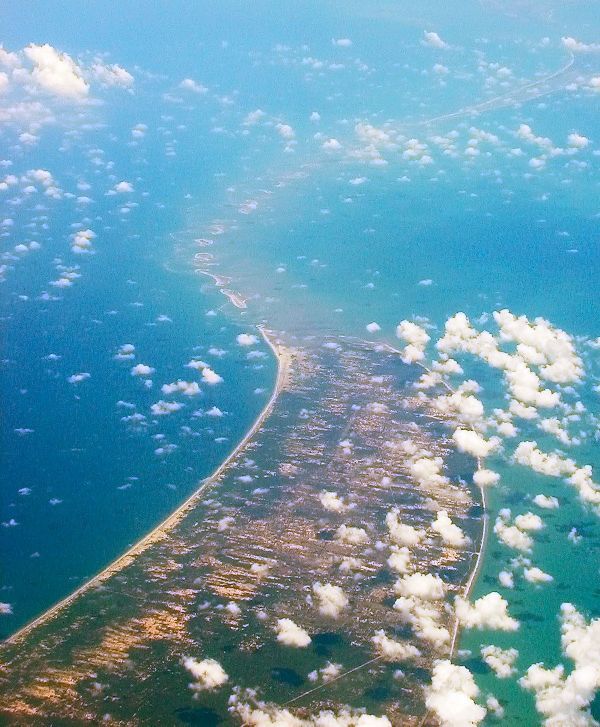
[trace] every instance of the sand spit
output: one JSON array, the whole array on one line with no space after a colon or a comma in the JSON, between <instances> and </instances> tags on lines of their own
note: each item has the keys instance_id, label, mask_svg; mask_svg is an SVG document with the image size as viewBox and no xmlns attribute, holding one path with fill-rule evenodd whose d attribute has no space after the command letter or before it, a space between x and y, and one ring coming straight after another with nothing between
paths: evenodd
<instances>
[{"instance_id":1,"label":"sand spit","mask_svg":"<svg viewBox=\"0 0 600 727\"><path fill-rule=\"evenodd\" d=\"M196 272L209 277L224 296L238 309L247 309L247 304L246 300L242 295L237 292L225 287L227 285L231 282L231 278L215 274L201 268L196 268Z\"/></svg>"}]
</instances>

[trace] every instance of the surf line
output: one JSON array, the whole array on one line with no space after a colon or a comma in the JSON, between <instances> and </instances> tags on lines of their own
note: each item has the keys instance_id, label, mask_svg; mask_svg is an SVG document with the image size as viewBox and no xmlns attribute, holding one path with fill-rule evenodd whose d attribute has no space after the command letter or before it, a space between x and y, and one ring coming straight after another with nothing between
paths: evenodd
<instances>
[{"instance_id":1,"label":"surf line","mask_svg":"<svg viewBox=\"0 0 600 727\"><path fill-rule=\"evenodd\" d=\"M80 596L104 582L113 575L127 567L138 556L152 545L164 539L172 528L177 525L192 507L197 503L210 487L214 485L258 432L270 414L279 396L288 383L293 356L291 349L279 343L274 333L262 325L258 325L261 336L273 353L277 366L276 380L270 398L250 428L235 448L217 468L214 472L200 482L199 487L175 510L164 520L106 567L67 596L1 642L0 647L14 644L26 637L31 631L49 621L65 609Z\"/></svg>"}]
</instances>

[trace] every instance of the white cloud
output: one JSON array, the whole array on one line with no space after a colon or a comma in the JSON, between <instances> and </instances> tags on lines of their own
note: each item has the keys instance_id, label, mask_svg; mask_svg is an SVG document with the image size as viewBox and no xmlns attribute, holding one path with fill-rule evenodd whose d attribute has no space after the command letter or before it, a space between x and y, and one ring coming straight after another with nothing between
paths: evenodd
<instances>
[{"instance_id":1,"label":"white cloud","mask_svg":"<svg viewBox=\"0 0 600 727\"><path fill-rule=\"evenodd\" d=\"M476 431L461 428L457 428L453 433L452 438L456 445L459 451L467 453L476 458L484 458L500 446L500 440L496 437L492 437L487 440Z\"/></svg>"},{"instance_id":2,"label":"white cloud","mask_svg":"<svg viewBox=\"0 0 600 727\"><path fill-rule=\"evenodd\" d=\"M594 43L587 44L568 36L569 37L562 37L561 40L563 46L569 50L575 53L580 52L600 52L600 44Z\"/></svg>"},{"instance_id":3,"label":"white cloud","mask_svg":"<svg viewBox=\"0 0 600 727\"><path fill-rule=\"evenodd\" d=\"M344 524L339 527L336 532L335 537L338 541L349 544L356 545L364 544L369 542L369 537L366 531L362 528L347 526Z\"/></svg>"},{"instance_id":4,"label":"white cloud","mask_svg":"<svg viewBox=\"0 0 600 727\"><path fill-rule=\"evenodd\" d=\"M281 137L286 140L290 140L295 137L295 133L293 128L289 124L277 123L275 128Z\"/></svg>"},{"instance_id":5,"label":"white cloud","mask_svg":"<svg viewBox=\"0 0 600 727\"><path fill-rule=\"evenodd\" d=\"M332 512L344 512L348 507L340 497L338 497L337 493L332 491L323 491L319 493L319 500L325 509Z\"/></svg>"},{"instance_id":6,"label":"white cloud","mask_svg":"<svg viewBox=\"0 0 600 727\"><path fill-rule=\"evenodd\" d=\"M404 524L399 521L399 510L395 508L386 515L386 524L392 541L399 545L412 546L416 545L424 538L426 533L423 529L417 529L410 525Z\"/></svg>"},{"instance_id":7,"label":"white cloud","mask_svg":"<svg viewBox=\"0 0 600 727\"><path fill-rule=\"evenodd\" d=\"M202 370L202 378L203 382L209 385L215 385L223 382L223 378L209 367L204 367Z\"/></svg>"},{"instance_id":8,"label":"white cloud","mask_svg":"<svg viewBox=\"0 0 600 727\"><path fill-rule=\"evenodd\" d=\"M190 91L194 93L201 94L207 93L208 88L194 80L190 78L185 78L180 82L179 87L184 90Z\"/></svg>"},{"instance_id":9,"label":"white cloud","mask_svg":"<svg viewBox=\"0 0 600 727\"><path fill-rule=\"evenodd\" d=\"M313 682L317 682L320 675L324 683L334 680L341 674L342 669L342 665L328 661L325 666L318 670L315 670L307 675L309 680Z\"/></svg>"},{"instance_id":10,"label":"white cloud","mask_svg":"<svg viewBox=\"0 0 600 727\"><path fill-rule=\"evenodd\" d=\"M201 393L201 389L196 382L191 382L180 380L176 382L165 384L161 387L162 394L169 395L175 393L181 393L187 396L195 396Z\"/></svg>"},{"instance_id":11,"label":"white cloud","mask_svg":"<svg viewBox=\"0 0 600 727\"><path fill-rule=\"evenodd\" d=\"M545 724L549 727L558 727L562 725L573 727L590 727L595 724L588 708L600 686L600 619L594 619L588 624L572 604L564 602L561 606L561 643L564 655L574 662L575 668L566 676L562 663L553 669L547 669L542 663L533 664L519 681L521 686L535 693L537 711L545 718Z\"/></svg>"},{"instance_id":12,"label":"white cloud","mask_svg":"<svg viewBox=\"0 0 600 727\"><path fill-rule=\"evenodd\" d=\"M132 376L149 376L155 372L154 368L148 365L140 363L132 367L130 372Z\"/></svg>"},{"instance_id":13,"label":"white cloud","mask_svg":"<svg viewBox=\"0 0 600 727\"><path fill-rule=\"evenodd\" d=\"M33 64L30 79L37 88L47 93L60 97L75 100L82 100L88 95L89 87L83 76L81 69L68 54L60 52L48 44L40 45L31 44L23 50L25 55Z\"/></svg>"},{"instance_id":14,"label":"white cloud","mask_svg":"<svg viewBox=\"0 0 600 727\"><path fill-rule=\"evenodd\" d=\"M490 486L497 484L500 478L499 474L491 470L484 468L480 468L474 473L473 478L474 483L481 487Z\"/></svg>"},{"instance_id":15,"label":"white cloud","mask_svg":"<svg viewBox=\"0 0 600 727\"><path fill-rule=\"evenodd\" d=\"M340 38L338 39L332 39L332 45L339 47L348 47L352 46L352 42L351 39L347 38Z\"/></svg>"},{"instance_id":16,"label":"white cloud","mask_svg":"<svg viewBox=\"0 0 600 727\"><path fill-rule=\"evenodd\" d=\"M481 655L483 660L494 672L498 678L508 678L515 672L514 663L518 656L518 652L515 648L503 649L497 646L491 645L481 647Z\"/></svg>"},{"instance_id":17,"label":"white cloud","mask_svg":"<svg viewBox=\"0 0 600 727\"><path fill-rule=\"evenodd\" d=\"M553 581L553 577L547 573L546 573L537 567L536 566L528 568L524 568L524 576L527 581L534 584L545 583Z\"/></svg>"},{"instance_id":18,"label":"white cloud","mask_svg":"<svg viewBox=\"0 0 600 727\"><path fill-rule=\"evenodd\" d=\"M168 402L163 400L159 400L159 401L151 405L151 411L153 415L158 416L165 416L180 410L184 405L178 402Z\"/></svg>"},{"instance_id":19,"label":"white cloud","mask_svg":"<svg viewBox=\"0 0 600 727\"><path fill-rule=\"evenodd\" d=\"M536 441L522 441L517 447L514 453L514 460L519 464L530 467L534 471L544 475L557 477L573 474L576 468L572 460L562 458L560 455L554 452L547 454L538 449Z\"/></svg>"},{"instance_id":20,"label":"white cloud","mask_svg":"<svg viewBox=\"0 0 600 727\"><path fill-rule=\"evenodd\" d=\"M510 589L514 588L514 577L512 573L504 570L499 573L498 578L500 585L506 588L510 588Z\"/></svg>"},{"instance_id":21,"label":"white cloud","mask_svg":"<svg viewBox=\"0 0 600 727\"><path fill-rule=\"evenodd\" d=\"M535 531L540 530L545 526L540 516L530 512L527 513L518 515L514 519L514 523L519 529L527 531L531 530Z\"/></svg>"},{"instance_id":22,"label":"white cloud","mask_svg":"<svg viewBox=\"0 0 600 727\"><path fill-rule=\"evenodd\" d=\"M498 592L492 592L471 603L458 595L455 600L455 608L457 617L461 625L466 628L491 629L505 631L516 631L519 627L519 622L508 615L508 604Z\"/></svg>"},{"instance_id":23,"label":"white cloud","mask_svg":"<svg viewBox=\"0 0 600 727\"><path fill-rule=\"evenodd\" d=\"M244 333L237 335L236 340L239 346L250 346L254 345L258 343L258 339L256 335Z\"/></svg>"},{"instance_id":24,"label":"white cloud","mask_svg":"<svg viewBox=\"0 0 600 727\"><path fill-rule=\"evenodd\" d=\"M300 627L291 620L286 618L277 620L276 630L277 632L277 640L285 645L294 647L303 648L309 645L312 640L307 631Z\"/></svg>"},{"instance_id":25,"label":"white cloud","mask_svg":"<svg viewBox=\"0 0 600 727\"><path fill-rule=\"evenodd\" d=\"M257 109L253 111L248 113L244 119L243 124L245 126L252 126L256 124L263 118L267 115L262 109Z\"/></svg>"},{"instance_id":26,"label":"white cloud","mask_svg":"<svg viewBox=\"0 0 600 727\"><path fill-rule=\"evenodd\" d=\"M510 509L501 509L494 525L494 531L500 541L509 547L525 552L531 551L533 545L532 537L517 526L509 522L511 515Z\"/></svg>"},{"instance_id":27,"label":"white cloud","mask_svg":"<svg viewBox=\"0 0 600 727\"><path fill-rule=\"evenodd\" d=\"M436 520L432 522L431 528L441 536L445 544L454 547L461 548L466 546L471 541L458 526L453 523L445 510L440 510L437 514Z\"/></svg>"},{"instance_id":28,"label":"white cloud","mask_svg":"<svg viewBox=\"0 0 600 727\"><path fill-rule=\"evenodd\" d=\"M410 552L408 548L391 545L391 553L387 560L388 566L397 573L403 574L407 572L410 562Z\"/></svg>"},{"instance_id":29,"label":"white cloud","mask_svg":"<svg viewBox=\"0 0 600 727\"><path fill-rule=\"evenodd\" d=\"M72 375L68 377L67 381L72 384L77 384L90 378L92 375L87 372L83 372L81 373L77 373Z\"/></svg>"},{"instance_id":30,"label":"white cloud","mask_svg":"<svg viewBox=\"0 0 600 727\"><path fill-rule=\"evenodd\" d=\"M85 230L81 230L71 235L71 251L76 254L89 254L93 252L92 247L92 240L97 236L90 228Z\"/></svg>"},{"instance_id":31,"label":"white cloud","mask_svg":"<svg viewBox=\"0 0 600 727\"><path fill-rule=\"evenodd\" d=\"M134 191L134 188L131 182L125 181L121 181L114 186L114 192L119 193L130 193Z\"/></svg>"},{"instance_id":32,"label":"white cloud","mask_svg":"<svg viewBox=\"0 0 600 727\"><path fill-rule=\"evenodd\" d=\"M210 658L198 661L192 657L183 657L182 662L183 666L188 670L196 681L188 686L197 693L204 691L212 691L225 684L230 679L220 664L215 660Z\"/></svg>"},{"instance_id":33,"label":"white cloud","mask_svg":"<svg viewBox=\"0 0 600 727\"><path fill-rule=\"evenodd\" d=\"M533 498L533 502L539 507L546 509L555 509L559 507L559 502L557 498L553 496L547 496L542 494L538 494Z\"/></svg>"},{"instance_id":34,"label":"white cloud","mask_svg":"<svg viewBox=\"0 0 600 727\"><path fill-rule=\"evenodd\" d=\"M582 149L588 146L590 142L588 138L584 136L574 132L569 134L567 138L567 142L569 146L578 149Z\"/></svg>"},{"instance_id":35,"label":"white cloud","mask_svg":"<svg viewBox=\"0 0 600 727\"><path fill-rule=\"evenodd\" d=\"M378 630L371 640L379 654L387 661L401 661L420 656L420 651L412 644L405 642L400 642L390 638L385 634L384 630Z\"/></svg>"},{"instance_id":36,"label":"white cloud","mask_svg":"<svg viewBox=\"0 0 600 727\"><path fill-rule=\"evenodd\" d=\"M447 660L439 660L434 663L431 686L426 690L426 706L436 714L442 727L474 727L482 722L486 715L486 709L475 702L479 694L479 690L470 672L466 667L453 664Z\"/></svg>"},{"instance_id":37,"label":"white cloud","mask_svg":"<svg viewBox=\"0 0 600 727\"><path fill-rule=\"evenodd\" d=\"M348 598L340 587L330 584L323 584L317 582L313 584L313 591L319 602L319 611L322 615L334 618L338 617L343 609L347 607L349 603Z\"/></svg>"},{"instance_id":38,"label":"white cloud","mask_svg":"<svg viewBox=\"0 0 600 727\"><path fill-rule=\"evenodd\" d=\"M440 600L444 598L446 590L445 585L437 574L425 573L414 573L409 575L405 575L401 578L397 580L394 587L397 594L408 598L415 598L428 601L435 600Z\"/></svg>"},{"instance_id":39,"label":"white cloud","mask_svg":"<svg viewBox=\"0 0 600 727\"><path fill-rule=\"evenodd\" d=\"M94 76L102 85L112 87L131 88L134 83L134 78L127 70L116 64L109 65L105 65L101 63L94 63L91 70Z\"/></svg>"},{"instance_id":40,"label":"white cloud","mask_svg":"<svg viewBox=\"0 0 600 727\"><path fill-rule=\"evenodd\" d=\"M450 46L444 41L442 39L437 32L433 31L424 31L424 37L422 43L428 46L439 49L448 49Z\"/></svg>"}]
</instances>

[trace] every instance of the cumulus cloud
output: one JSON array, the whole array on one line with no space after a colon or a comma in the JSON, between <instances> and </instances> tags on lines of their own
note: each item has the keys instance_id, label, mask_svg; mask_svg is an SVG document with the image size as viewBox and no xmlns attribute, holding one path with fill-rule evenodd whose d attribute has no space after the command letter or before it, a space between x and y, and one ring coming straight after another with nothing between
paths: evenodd
<instances>
[{"instance_id":1,"label":"cumulus cloud","mask_svg":"<svg viewBox=\"0 0 600 727\"><path fill-rule=\"evenodd\" d=\"M402 360L406 363L414 363L422 361L425 356L424 352L426 346L430 339L430 337L423 328L412 322L407 320L402 320L396 329L396 333L397 337L407 342L407 344L403 350L402 354Z\"/></svg>"},{"instance_id":2,"label":"cumulus cloud","mask_svg":"<svg viewBox=\"0 0 600 727\"><path fill-rule=\"evenodd\" d=\"M600 52L600 44L596 43L585 43L569 36L561 38L562 45L572 52L577 53L596 52Z\"/></svg>"},{"instance_id":3,"label":"cumulus cloud","mask_svg":"<svg viewBox=\"0 0 600 727\"><path fill-rule=\"evenodd\" d=\"M391 553L387 560L388 566L394 571L398 573L403 574L407 572L409 567L411 555L409 549L406 547L400 547L392 544L391 549Z\"/></svg>"},{"instance_id":4,"label":"cumulus cloud","mask_svg":"<svg viewBox=\"0 0 600 727\"><path fill-rule=\"evenodd\" d=\"M538 494L533 498L533 502L539 507L546 509L555 509L559 507L559 502L557 498L553 496L547 496L542 494Z\"/></svg>"},{"instance_id":5,"label":"cumulus cloud","mask_svg":"<svg viewBox=\"0 0 600 727\"><path fill-rule=\"evenodd\" d=\"M514 459L517 463L528 467L541 474L549 476L558 477L565 476L573 473L576 468L573 461L562 457L555 452L545 453L538 449L536 441L524 441L519 443L514 453Z\"/></svg>"},{"instance_id":6,"label":"cumulus cloud","mask_svg":"<svg viewBox=\"0 0 600 727\"><path fill-rule=\"evenodd\" d=\"M199 94L203 94L207 93L208 89L207 87L191 78L185 78L180 82L179 87L184 90Z\"/></svg>"},{"instance_id":7,"label":"cumulus cloud","mask_svg":"<svg viewBox=\"0 0 600 727\"><path fill-rule=\"evenodd\" d=\"M510 524L511 510L504 508L499 513L494 526L494 531L500 541L509 547L524 552L529 552L533 546L533 541L530 535L520 528L515 524ZM528 522L522 520L519 522Z\"/></svg>"},{"instance_id":8,"label":"cumulus cloud","mask_svg":"<svg viewBox=\"0 0 600 727\"><path fill-rule=\"evenodd\" d=\"M445 476L441 474L443 463L442 457L431 457L418 453L409 459L409 467L410 473L417 483L425 487L431 486L438 487L442 487L449 483L449 479Z\"/></svg>"},{"instance_id":9,"label":"cumulus cloud","mask_svg":"<svg viewBox=\"0 0 600 727\"><path fill-rule=\"evenodd\" d=\"M440 510L437 514L436 520L432 522L431 528L442 537L443 542L450 546L459 548L464 547L471 541L458 526L453 523L445 510Z\"/></svg>"},{"instance_id":10,"label":"cumulus cloud","mask_svg":"<svg viewBox=\"0 0 600 727\"><path fill-rule=\"evenodd\" d=\"M166 395L177 393L181 393L187 396L195 396L201 393L201 389L196 382L191 382L180 380L176 382L164 384L161 388L162 393Z\"/></svg>"},{"instance_id":11,"label":"cumulus cloud","mask_svg":"<svg viewBox=\"0 0 600 727\"><path fill-rule=\"evenodd\" d=\"M494 436L487 440L477 432L472 430L461 428L457 428L453 433L452 438L460 452L464 452L478 459L485 458L500 446L500 439Z\"/></svg>"},{"instance_id":12,"label":"cumulus cloud","mask_svg":"<svg viewBox=\"0 0 600 727\"><path fill-rule=\"evenodd\" d=\"M483 660L494 672L498 678L508 678L515 672L514 663L518 656L518 652L515 648L503 649L497 646L491 645L481 647L481 655Z\"/></svg>"},{"instance_id":13,"label":"cumulus cloud","mask_svg":"<svg viewBox=\"0 0 600 727\"><path fill-rule=\"evenodd\" d=\"M313 584L313 591L318 600L318 605L319 611L322 615L333 618L338 618L342 610L348 606L349 602L347 597L340 587L330 584L323 584L317 582Z\"/></svg>"},{"instance_id":14,"label":"cumulus cloud","mask_svg":"<svg viewBox=\"0 0 600 727\"><path fill-rule=\"evenodd\" d=\"M340 513L345 511L349 507L344 502L337 494L337 492L329 491L323 491L319 493L319 499L323 507L328 511Z\"/></svg>"},{"instance_id":15,"label":"cumulus cloud","mask_svg":"<svg viewBox=\"0 0 600 727\"><path fill-rule=\"evenodd\" d=\"M281 137L285 140L291 140L295 138L295 131L290 125L282 123L275 124L275 128Z\"/></svg>"},{"instance_id":16,"label":"cumulus cloud","mask_svg":"<svg viewBox=\"0 0 600 727\"><path fill-rule=\"evenodd\" d=\"M77 373L72 375L67 378L67 381L72 384L77 384L82 382L90 378L91 374L87 372Z\"/></svg>"},{"instance_id":17,"label":"cumulus cloud","mask_svg":"<svg viewBox=\"0 0 600 727\"><path fill-rule=\"evenodd\" d=\"M93 252L92 247L92 240L97 236L90 228L85 230L81 230L71 235L71 251L76 254L89 254Z\"/></svg>"},{"instance_id":18,"label":"cumulus cloud","mask_svg":"<svg viewBox=\"0 0 600 727\"><path fill-rule=\"evenodd\" d=\"M315 682L321 677L323 682L326 683L336 679L341 673L342 669L342 665L328 661L325 666L318 670L314 670L307 675L310 681Z\"/></svg>"},{"instance_id":19,"label":"cumulus cloud","mask_svg":"<svg viewBox=\"0 0 600 727\"><path fill-rule=\"evenodd\" d=\"M312 640L307 631L300 627L290 619L285 618L277 620L276 628L277 634L277 640L285 645L294 647L303 648L309 645Z\"/></svg>"},{"instance_id":20,"label":"cumulus cloud","mask_svg":"<svg viewBox=\"0 0 600 727\"><path fill-rule=\"evenodd\" d=\"M395 508L386 515L386 522L391 540L398 545L411 546L417 545L425 536L425 531L406 524L401 523L399 517L399 510Z\"/></svg>"},{"instance_id":21,"label":"cumulus cloud","mask_svg":"<svg viewBox=\"0 0 600 727\"><path fill-rule=\"evenodd\" d=\"M223 382L223 378L213 370L207 366L202 369L202 378L203 382L209 385L215 385Z\"/></svg>"},{"instance_id":22,"label":"cumulus cloud","mask_svg":"<svg viewBox=\"0 0 600 727\"><path fill-rule=\"evenodd\" d=\"M540 516L530 512L518 515L514 518L514 523L519 529L529 531L535 531L540 530L545 526Z\"/></svg>"},{"instance_id":23,"label":"cumulus cloud","mask_svg":"<svg viewBox=\"0 0 600 727\"><path fill-rule=\"evenodd\" d=\"M366 531L362 528L347 526L344 524L337 529L335 536L336 540L345 543L355 545L365 544L369 542L369 537Z\"/></svg>"},{"instance_id":24,"label":"cumulus cloud","mask_svg":"<svg viewBox=\"0 0 600 727\"><path fill-rule=\"evenodd\" d=\"M117 64L107 65L100 63L96 63L92 65L91 71L94 77L104 86L112 87L131 88L134 83L134 78L128 71Z\"/></svg>"},{"instance_id":25,"label":"cumulus cloud","mask_svg":"<svg viewBox=\"0 0 600 727\"><path fill-rule=\"evenodd\" d=\"M435 713L443 727L474 727L482 722L486 715L486 709L475 702L479 692L472 675L466 667L453 664L448 660L438 660L434 663L431 686L426 690L426 706Z\"/></svg>"},{"instance_id":26,"label":"cumulus cloud","mask_svg":"<svg viewBox=\"0 0 600 727\"><path fill-rule=\"evenodd\" d=\"M460 624L466 628L491 629L505 631L516 631L519 627L519 622L510 616L508 612L508 604L498 592L492 592L471 603L458 595L455 600L455 611Z\"/></svg>"},{"instance_id":27,"label":"cumulus cloud","mask_svg":"<svg viewBox=\"0 0 600 727\"><path fill-rule=\"evenodd\" d=\"M139 376L143 377L152 375L155 371L155 369L148 365L140 363L132 367L130 372L132 376Z\"/></svg>"},{"instance_id":28,"label":"cumulus cloud","mask_svg":"<svg viewBox=\"0 0 600 727\"><path fill-rule=\"evenodd\" d=\"M199 661L192 657L184 657L182 661L183 667L190 672L195 681L188 686L197 694L204 691L212 691L225 684L229 678L219 662L213 659L209 658Z\"/></svg>"},{"instance_id":29,"label":"cumulus cloud","mask_svg":"<svg viewBox=\"0 0 600 727\"><path fill-rule=\"evenodd\" d=\"M405 642L400 642L390 638L385 634L384 630L378 630L371 640L374 645L377 652L381 656L387 661L402 661L420 656L421 651L412 644Z\"/></svg>"},{"instance_id":30,"label":"cumulus cloud","mask_svg":"<svg viewBox=\"0 0 600 727\"><path fill-rule=\"evenodd\" d=\"M160 400L159 401L151 405L151 411L153 415L158 416L165 416L178 411L183 408L184 405L179 402L171 402Z\"/></svg>"},{"instance_id":31,"label":"cumulus cloud","mask_svg":"<svg viewBox=\"0 0 600 727\"><path fill-rule=\"evenodd\" d=\"M82 100L89 94L89 85L85 80L81 69L68 54L60 52L48 44L41 45L31 44L23 50L25 55L33 64L30 76L31 83L38 89L44 92L55 96L73 100Z\"/></svg>"},{"instance_id":32,"label":"cumulus cloud","mask_svg":"<svg viewBox=\"0 0 600 727\"><path fill-rule=\"evenodd\" d=\"M528 568L524 568L524 577L528 582L536 584L545 583L553 581L553 577L547 573L546 573L537 567L536 566Z\"/></svg>"},{"instance_id":33,"label":"cumulus cloud","mask_svg":"<svg viewBox=\"0 0 600 727\"><path fill-rule=\"evenodd\" d=\"M258 343L258 339L256 335L243 333L237 336L236 340L239 346L250 346L254 345Z\"/></svg>"},{"instance_id":34,"label":"cumulus cloud","mask_svg":"<svg viewBox=\"0 0 600 727\"><path fill-rule=\"evenodd\" d=\"M522 687L535 693L537 711L545 718L545 724L549 727L564 725L576 727L586 727L595 724L589 710L589 706L600 686L600 618L594 619L588 624L582 614L570 603L562 603L561 608L561 644L564 655L574 662L575 667L568 676L562 663L553 669L546 668L542 663L533 664L519 681Z\"/></svg>"},{"instance_id":35,"label":"cumulus cloud","mask_svg":"<svg viewBox=\"0 0 600 727\"><path fill-rule=\"evenodd\" d=\"M414 573L409 575L405 575L395 582L395 591L399 596L410 597L428 601L435 600L440 600L444 598L446 590L445 584L437 574L425 573Z\"/></svg>"},{"instance_id":36,"label":"cumulus cloud","mask_svg":"<svg viewBox=\"0 0 600 727\"><path fill-rule=\"evenodd\" d=\"M448 49L450 46L444 41L442 39L438 33L434 31L424 31L424 35L422 43L427 46L439 49Z\"/></svg>"},{"instance_id":37,"label":"cumulus cloud","mask_svg":"<svg viewBox=\"0 0 600 727\"><path fill-rule=\"evenodd\" d=\"M480 468L473 474L473 479L474 483L480 487L491 486L497 484L500 479L500 475L492 470L484 468Z\"/></svg>"},{"instance_id":38,"label":"cumulus cloud","mask_svg":"<svg viewBox=\"0 0 600 727\"><path fill-rule=\"evenodd\" d=\"M388 718L384 716L380 717L368 714L363 710L352 710L346 707L336 712L329 710L323 710L313 715L308 715L303 718L297 717L287 709L283 709L273 704L257 701L255 692L251 689L245 694L240 694L240 690L236 690L230 699L230 711L234 712L244 724L250 727L392 727Z\"/></svg>"}]
</instances>

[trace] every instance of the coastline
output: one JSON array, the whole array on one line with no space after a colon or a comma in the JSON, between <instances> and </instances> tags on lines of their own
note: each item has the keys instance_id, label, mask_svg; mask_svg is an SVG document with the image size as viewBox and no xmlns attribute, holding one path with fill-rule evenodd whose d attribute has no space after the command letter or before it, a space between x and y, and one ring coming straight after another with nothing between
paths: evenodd
<instances>
[{"instance_id":1,"label":"coastline","mask_svg":"<svg viewBox=\"0 0 600 727\"><path fill-rule=\"evenodd\" d=\"M487 543L489 535L489 524L490 522L485 487L479 487L483 509L483 526L481 539L475 563L464 586L463 597L465 599L469 597L481 570L487 547ZM450 660L454 657L460 632L459 620L455 616L449 655Z\"/></svg>"},{"instance_id":2,"label":"coastline","mask_svg":"<svg viewBox=\"0 0 600 727\"><path fill-rule=\"evenodd\" d=\"M489 516L487 499L485 486L483 487L477 487L481 496L481 503L483 510L483 525L481 538L474 565L470 571L468 579L464 585L463 598L468 598L475 584L482 566L485 555L489 533ZM460 630L458 619L455 617L448 657L450 660L454 657ZM388 343L383 344L385 349L396 354L402 354L399 350L395 348ZM453 388L445 382L442 383L450 393L455 393ZM427 372L431 373L430 369L422 363L417 364ZM477 470L481 469L482 465L481 460L477 459Z\"/></svg>"},{"instance_id":3,"label":"coastline","mask_svg":"<svg viewBox=\"0 0 600 727\"><path fill-rule=\"evenodd\" d=\"M218 289L220 293L226 297L237 309L247 309L247 300L238 293L224 286L229 284L232 279L225 276L221 276L196 267L195 272L209 277Z\"/></svg>"},{"instance_id":4,"label":"coastline","mask_svg":"<svg viewBox=\"0 0 600 727\"><path fill-rule=\"evenodd\" d=\"M89 590L99 585L124 568L149 547L164 538L167 534L185 515L221 476L248 444L260 429L270 414L280 394L288 383L292 358L291 350L278 343L273 333L261 325L256 326L275 357L277 369L274 387L269 399L250 428L234 449L218 467L207 477L200 481L199 487L178 507L164 520L127 550L70 594L55 604L2 641L0 646L13 645L25 637L37 627L49 621Z\"/></svg>"}]
</instances>

